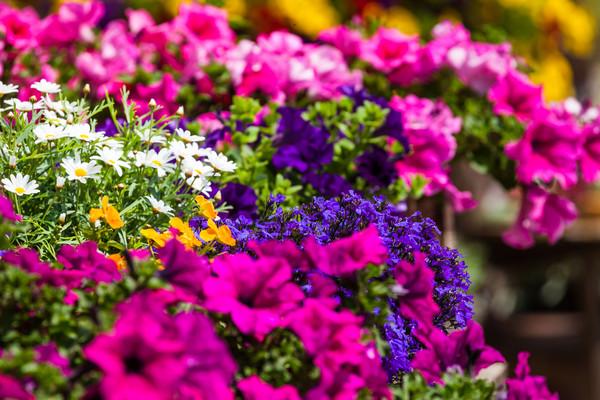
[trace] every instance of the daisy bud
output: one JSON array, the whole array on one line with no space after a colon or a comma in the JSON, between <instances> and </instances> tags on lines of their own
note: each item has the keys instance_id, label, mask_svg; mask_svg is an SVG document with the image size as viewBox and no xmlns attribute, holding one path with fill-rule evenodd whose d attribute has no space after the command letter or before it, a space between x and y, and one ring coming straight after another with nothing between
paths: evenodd
<instances>
[{"instance_id":1,"label":"daisy bud","mask_svg":"<svg viewBox=\"0 0 600 400\"><path fill-rule=\"evenodd\" d=\"M151 228L153 227L149 224L146 224L145 227L149 229L150 228Z\"/></svg>"},{"instance_id":2,"label":"daisy bud","mask_svg":"<svg viewBox=\"0 0 600 400\"><path fill-rule=\"evenodd\" d=\"M152 98L148 104L149 108L152 110L156 108L157 106L157 105L156 101Z\"/></svg>"},{"instance_id":3,"label":"daisy bud","mask_svg":"<svg viewBox=\"0 0 600 400\"><path fill-rule=\"evenodd\" d=\"M16 146L20 148L21 146L22 148L22 143L18 142L17 144L16 142Z\"/></svg>"},{"instance_id":4,"label":"daisy bud","mask_svg":"<svg viewBox=\"0 0 600 400\"><path fill-rule=\"evenodd\" d=\"M62 189L66 181L66 178L64 177L58 176L56 182L55 188L58 190Z\"/></svg>"},{"instance_id":5,"label":"daisy bud","mask_svg":"<svg viewBox=\"0 0 600 400\"><path fill-rule=\"evenodd\" d=\"M166 133L163 135L167 138L170 138L172 136L171 133Z\"/></svg>"},{"instance_id":6,"label":"daisy bud","mask_svg":"<svg viewBox=\"0 0 600 400\"><path fill-rule=\"evenodd\" d=\"M217 201L221 201L222 199L222 195L220 190L215 194L214 199Z\"/></svg>"},{"instance_id":7,"label":"daisy bud","mask_svg":"<svg viewBox=\"0 0 600 400\"><path fill-rule=\"evenodd\" d=\"M59 222L60 224L64 224L66 220L66 213L61 213L59 216Z\"/></svg>"},{"instance_id":8,"label":"daisy bud","mask_svg":"<svg viewBox=\"0 0 600 400\"><path fill-rule=\"evenodd\" d=\"M185 116L184 115L184 110L183 106L181 106L177 109L176 114L177 115L181 117Z\"/></svg>"},{"instance_id":9,"label":"daisy bud","mask_svg":"<svg viewBox=\"0 0 600 400\"><path fill-rule=\"evenodd\" d=\"M193 175L193 173L191 171L187 170L186 169L185 174L187 177L192 177Z\"/></svg>"},{"instance_id":10,"label":"daisy bud","mask_svg":"<svg viewBox=\"0 0 600 400\"><path fill-rule=\"evenodd\" d=\"M86 94L90 93L91 89L90 90L90 85L87 83L86 83L83 88L83 93Z\"/></svg>"},{"instance_id":11,"label":"daisy bud","mask_svg":"<svg viewBox=\"0 0 600 400\"><path fill-rule=\"evenodd\" d=\"M8 119L14 119L15 117L14 113L12 111L7 114Z\"/></svg>"},{"instance_id":12,"label":"daisy bud","mask_svg":"<svg viewBox=\"0 0 600 400\"><path fill-rule=\"evenodd\" d=\"M15 156L10 156L9 159L9 168L14 169L16 168L17 160Z\"/></svg>"},{"instance_id":13,"label":"daisy bud","mask_svg":"<svg viewBox=\"0 0 600 400\"><path fill-rule=\"evenodd\" d=\"M118 188L122 190L123 189L125 188L125 185L121 183L117 185Z\"/></svg>"},{"instance_id":14,"label":"daisy bud","mask_svg":"<svg viewBox=\"0 0 600 400\"><path fill-rule=\"evenodd\" d=\"M68 125L69 124L73 124L74 120L73 121L73 116L69 114L66 121Z\"/></svg>"},{"instance_id":15,"label":"daisy bud","mask_svg":"<svg viewBox=\"0 0 600 400\"><path fill-rule=\"evenodd\" d=\"M34 95L32 95L29 99L29 100L31 103L35 103L37 100L36 96Z\"/></svg>"}]
</instances>

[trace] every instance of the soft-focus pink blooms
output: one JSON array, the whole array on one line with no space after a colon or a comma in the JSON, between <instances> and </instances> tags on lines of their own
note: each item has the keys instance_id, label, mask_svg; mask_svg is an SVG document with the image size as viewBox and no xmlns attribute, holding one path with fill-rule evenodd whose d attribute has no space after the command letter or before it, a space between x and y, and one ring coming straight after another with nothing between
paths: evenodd
<instances>
[{"instance_id":1,"label":"soft-focus pink blooms","mask_svg":"<svg viewBox=\"0 0 600 400\"><path fill-rule=\"evenodd\" d=\"M309 97L320 99L328 99L340 96L339 87L346 85L350 85L356 89L362 88L362 73L358 70L350 71L343 57L343 55L338 49L329 46L305 45L305 51L309 66L314 73L314 79L311 80L307 88Z\"/></svg>"},{"instance_id":2,"label":"soft-focus pink blooms","mask_svg":"<svg viewBox=\"0 0 600 400\"><path fill-rule=\"evenodd\" d=\"M32 8L28 8L21 10L10 8L0 10L0 30L4 35L4 39L7 45L9 45L20 51L27 51L36 47L38 43L39 22L39 18L37 14Z\"/></svg>"},{"instance_id":3,"label":"soft-focus pink blooms","mask_svg":"<svg viewBox=\"0 0 600 400\"><path fill-rule=\"evenodd\" d=\"M242 393L244 400L261 400L265 399L274 400L302 400L296 388L289 385L285 385L278 388L275 388L261 380L258 376L253 375L237 382L237 387Z\"/></svg>"},{"instance_id":4,"label":"soft-focus pink blooms","mask_svg":"<svg viewBox=\"0 0 600 400\"><path fill-rule=\"evenodd\" d=\"M529 352L521 352L518 356L518 363L515 369L516 378L510 378L506 379L507 391L507 400L558 400L559 398L558 394L552 394L547 386L546 378L539 376L531 376L528 364Z\"/></svg>"},{"instance_id":5,"label":"soft-focus pink blooms","mask_svg":"<svg viewBox=\"0 0 600 400\"><path fill-rule=\"evenodd\" d=\"M284 318L286 314L298 307L298 303L304 298L303 292L296 284L291 281L292 275L291 267L284 258L274 257L260 257L255 261L246 254L240 254L230 255L226 254L215 258L211 266L213 272L216 276L205 279L203 287L205 298L204 306L210 311L229 314L236 325L243 333L255 336L260 339L276 328L284 324Z\"/></svg>"},{"instance_id":6,"label":"soft-focus pink blooms","mask_svg":"<svg viewBox=\"0 0 600 400\"><path fill-rule=\"evenodd\" d=\"M508 73L508 71L515 68L516 62L510 54L511 50L510 44L506 43L497 45L475 42L470 42L457 45L449 50L446 56L447 63L454 69L459 79L476 92L482 95Z\"/></svg>"},{"instance_id":7,"label":"soft-focus pink blooms","mask_svg":"<svg viewBox=\"0 0 600 400\"><path fill-rule=\"evenodd\" d=\"M175 101L180 88L180 86L174 79L171 73L165 73L162 77L160 81L147 85L135 84L135 98L132 97L131 101L135 102L139 107L138 115L142 115L150 111L148 104L150 99L154 99L162 108L155 110L154 116L157 120L163 116L170 116L175 114L179 106Z\"/></svg>"},{"instance_id":8,"label":"soft-focus pink blooms","mask_svg":"<svg viewBox=\"0 0 600 400\"><path fill-rule=\"evenodd\" d=\"M165 305L155 292L146 291L133 296L129 302L120 305L117 310L122 314L111 333L98 335L83 351L85 356L102 370L104 375L100 383L100 391L104 399L144 398L149 399L171 399L180 391L189 394L194 393L197 398L213 398L234 399L229 386L236 368L226 346L216 334L211 321L199 312L181 313L172 318L165 311Z\"/></svg>"},{"instance_id":9,"label":"soft-focus pink blooms","mask_svg":"<svg viewBox=\"0 0 600 400\"><path fill-rule=\"evenodd\" d=\"M461 191L457 188L450 182L443 187L444 192L446 200L451 204L452 208L455 212L463 212L471 209L477 206L477 202L472 198L472 194L467 191Z\"/></svg>"},{"instance_id":10,"label":"soft-focus pink blooms","mask_svg":"<svg viewBox=\"0 0 600 400\"><path fill-rule=\"evenodd\" d=\"M121 275L114 262L98 251L98 247L96 243L91 241L87 241L76 247L68 245L62 246L58 252L56 257L58 262L62 263L66 271L81 271L85 273L85 277L98 283L103 282L107 283L113 281L117 281L121 279Z\"/></svg>"},{"instance_id":11,"label":"soft-focus pink blooms","mask_svg":"<svg viewBox=\"0 0 600 400\"><path fill-rule=\"evenodd\" d=\"M218 118L215 112L210 112L199 115L196 119L200 126L201 132L205 133L209 133L214 131L218 129L223 129L223 124ZM228 118L229 114L228 112L223 114L223 118Z\"/></svg>"},{"instance_id":12,"label":"soft-focus pink blooms","mask_svg":"<svg viewBox=\"0 0 600 400\"><path fill-rule=\"evenodd\" d=\"M63 374L68 375L71 373L70 365L69 364L69 360L60 354L54 342L50 342L43 345L36 346L34 349L34 360L37 362L46 362L56 367L61 370Z\"/></svg>"},{"instance_id":13,"label":"soft-focus pink blooms","mask_svg":"<svg viewBox=\"0 0 600 400\"><path fill-rule=\"evenodd\" d=\"M516 170L518 179L525 184L530 184L536 179L549 183L554 179L565 189L572 187L577 181L577 162L581 152L582 138L581 132L577 125L567 120L559 119L549 112L539 112L526 130L522 138L515 142L508 143L505 147L506 155L517 162Z\"/></svg>"},{"instance_id":14,"label":"soft-focus pink blooms","mask_svg":"<svg viewBox=\"0 0 600 400\"><path fill-rule=\"evenodd\" d=\"M254 241L248 242L247 249L253 251L259 258L264 257L269 257L282 258L286 260L293 270L297 268L307 271L313 267L313 262L310 256L305 252L301 251L295 243L289 240L282 241L272 240L262 243L258 243Z\"/></svg>"},{"instance_id":15,"label":"soft-focus pink blooms","mask_svg":"<svg viewBox=\"0 0 600 400\"><path fill-rule=\"evenodd\" d=\"M542 234L548 236L548 240L552 245L562 236L564 229L577 219L578 213L574 204L567 199L550 193L541 187L534 186L525 188L521 208L514 226L502 235L504 241L508 244L516 248L527 248L533 246L534 242L533 234Z\"/></svg>"},{"instance_id":16,"label":"soft-focus pink blooms","mask_svg":"<svg viewBox=\"0 0 600 400\"><path fill-rule=\"evenodd\" d=\"M210 5L201 5L183 2L179 8L179 14L173 21L174 26L189 40L208 42L212 42L227 46L232 45L235 39L235 34L229 27L228 16L227 11Z\"/></svg>"},{"instance_id":17,"label":"soft-focus pink blooms","mask_svg":"<svg viewBox=\"0 0 600 400\"><path fill-rule=\"evenodd\" d=\"M127 9L125 12L127 19L129 30L135 35L141 32L143 30L155 26L155 22L151 15L147 10L143 9Z\"/></svg>"},{"instance_id":18,"label":"soft-focus pink blooms","mask_svg":"<svg viewBox=\"0 0 600 400\"><path fill-rule=\"evenodd\" d=\"M19 381L13 377L0 374L0 398L4 399L25 400L34 400L35 397L23 389Z\"/></svg>"},{"instance_id":19,"label":"soft-focus pink blooms","mask_svg":"<svg viewBox=\"0 0 600 400\"><path fill-rule=\"evenodd\" d=\"M86 2L66 2L61 4L57 13L47 16L41 23L39 38L40 43L45 46L55 46L68 45L75 41L92 42L94 39L94 34L92 28L96 26L100 19L104 14L104 6L102 2L98 1L90 1Z\"/></svg>"},{"instance_id":20,"label":"soft-focus pink blooms","mask_svg":"<svg viewBox=\"0 0 600 400\"><path fill-rule=\"evenodd\" d=\"M277 30L279 31L274 31L268 34L262 34L258 35L256 42L257 45L263 52L281 55L287 55L291 56L299 54L303 50L304 44L303 40L299 36L284 30Z\"/></svg>"},{"instance_id":21,"label":"soft-focus pink blooms","mask_svg":"<svg viewBox=\"0 0 600 400\"><path fill-rule=\"evenodd\" d=\"M582 177L585 181L590 182L597 180L600 176L600 118L596 117L593 121L584 125L582 131L583 142L581 155L579 161Z\"/></svg>"},{"instance_id":22,"label":"soft-focus pink blooms","mask_svg":"<svg viewBox=\"0 0 600 400\"><path fill-rule=\"evenodd\" d=\"M425 325L432 325L435 317L440 311L439 307L433 299L433 287L435 274L432 269L428 268L425 261L428 255L420 252L414 252L414 263L403 260L395 266L394 275L397 284L392 289L398 297L398 308L402 317L414 319Z\"/></svg>"},{"instance_id":23,"label":"soft-focus pink blooms","mask_svg":"<svg viewBox=\"0 0 600 400\"><path fill-rule=\"evenodd\" d=\"M360 44L359 53L360 58L372 64L374 68L384 72L390 72L408 63L414 63L417 59L417 52L419 48L419 40L418 35L406 35L395 29L389 29L381 26L374 35Z\"/></svg>"},{"instance_id":24,"label":"soft-focus pink blooms","mask_svg":"<svg viewBox=\"0 0 600 400\"><path fill-rule=\"evenodd\" d=\"M446 20L436 25L432 30L433 39L425 46L430 49L430 50L435 62L438 67L446 66L448 62L447 58L447 54L450 49L454 47L471 41L470 36L470 32L461 24L456 24L450 21Z\"/></svg>"},{"instance_id":25,"label":"soft-focus pink blooms","mask_svg":"<svg viewBox=\"0 0 600 400\"><path fill-rule=\"evenodd\" d=\"M320 32L317 38L322 41L331 44L341 51L345 58L350 58L358 55L360 44L363 39L362 33L351 29L344 25L339 26L330 28Z\"/></svg>"},{"instance_id":26,"label":"soft-focus pink blooms","mask_svg":"<svg viewBox=\"0 0 600 400\"><path fill-rule=\"evenodd\" d=\"M2 219L7 220L22 221L22 217L19 215L14 213L12 202L6 197L0 195L0 215Z\"/></svg>"},{"instance_id":27,"label":"soft-focus pink blooms","mask_svg":"<svg viewBox=\"0 0 600 400\"><path fill-rule=\"evenodd\" d=\"M507 115L514 115L519 121L527 121L532 119L538 110L544 106L543 101L542 86L533 84L526 75L516 70L510 70L507 75L490 88L488 94L488 98L494 105L493 109L496 114Z\"/></svg>"},{"instance_id":28,"label":"soft-focus pink blooms","mask_svg":"<svg viewBox=\"0 0 600 400\"><path fill-rule=\"evenodd\" d=\"M470 321L465 329L453 332L448 335L433 325L419 325L414 331L415 336L427 347L417 352L410 365L420 372L429 383L437 382L442 384L441 375L450 369L457 368L475 375L482 369L496 362L506 362L498 351L489 346L485 345L482 327L474 321Z\"/></svg>"},{"instance_id":29,"label":"soft-focus pink blooms","mask_svg":"<svg viewBox=\"0 0 600 400\"><path fill-rule=\"evenodd\" d=\"M319 245L312 236L306 239L303 244L305 249L315 266L321 271L326 274L335 276L348 277L353 275L355 271L365 268L369 263L380 264L384 263L388 258L388 253L380 238L377 229L374 225L370 225L365 229L355 233L349 237L337 240L325 245Z\"/></svg>"}]
</instances>

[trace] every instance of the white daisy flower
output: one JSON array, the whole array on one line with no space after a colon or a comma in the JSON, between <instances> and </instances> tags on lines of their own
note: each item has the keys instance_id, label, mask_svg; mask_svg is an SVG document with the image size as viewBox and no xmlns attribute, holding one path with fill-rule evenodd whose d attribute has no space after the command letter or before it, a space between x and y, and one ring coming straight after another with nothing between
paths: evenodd
<instances>
[{"instance_id":1,"label":"white daisy flower","mask_svg":"<svg viewBox=\"0 0 600 400\"><path fill-rule=\"evenodd\" d=\"M101 166L97 165L95 161L85 162L81 162L79 154L77 154L74 159L70 157L64 158L61 163L61 164L67 173L67 178L70 180L77 180L83 183L87 183L87 179L99 179L98 173L102 172L101 171Z\"/></svg>"},{"instance_id":2,"label":"white daisy flower","mask_svg":"<svg viewBox=\"0 0 600 400\"><path fill-rule=\"evenodd\" d=\"M35 144L48 142L56 140L63 137L66 137L68 134L62 126L58 126L45 124L34 126L33 132L36 137Z\"/></svg>"},{"instance_id":3,"label":"white daisy flower","mask_svg":"<svg viewBox=\"0 0 600 400\"><path fill-rule=\"evenodd\" d=\"M176 160L169 149L163 148L158 153L152 149L145 153L143 152L137 152L137 154L129 153L129 156L135 158L134 164L139 167L142 166L150 167L156 169L159 177L165 176L167 172L172 173L177 165L172 162Z\"/></svg>"},{"instance_id":4,"label":"white daisy flower","mask_svg":"<svg viewBox=\"0 0 600 400\"><path fill-rule=\"evenodd\" d=\"M40 81L36 82L31 85L31 88L35 89L43 93L57 93L61 92L61 90L60 85L59 85L55 83L49 82L44 79Z\"/></svg>"},{"instance_id":5,"label":"white daisy flower","mask_svg":"<svg viewBox=\"0 0 600 400\"><path fill-rule=\"evenodd\" d=\"M43 111L44 119L45 117L47 123L65 126L67 125L67 120L63 118L61 118L53 111L45 110Z\"/></svg>"},{"instance_id":6,"label":"white daisy flower","mask_svg":"<svg viewBox=\"0 0 600 400\"><path fill-rule=\"evenodd\" d=\"M164 145L166 142L166 138L155 131L153 132L151 128L147 127L141 131L140 130L136 130L136 134L139 136L141 140L147 143L156 144L160 144Z\"/></svg>"},{"instance_id":7,"label":"white daisy flower","mask_svg":"<svg viewBox=\"0 0 600 400\"><path fill-rule=\"evenodd\" d=\"M205 164L201 161L199 161L191 157L188 157L183 160L181 164L182 172L182 176L187 178L192 177L205 176L203 177L216 176L220 176L220 173L215 173L214 169L210 166Z\"/></svg>"},{"instance_id":8,"label":"white daisy flower","mask_svg":"<svg viewBox=\"0 0 600 400\"><path fill-rule=\"evenodd\" d=\"M200 156L203 152L199 148L197 143L185 143L181 141L172 141L169 146L169 150L176 156L181 159L187 158L188 157L192 157L196 158Z\"/></svg>"},{"instance_id":9,"label":"white daisy flower","mask_svg":"<svg viewBox=\"0 0 600 400\"><path fill-rule=\"evenodd\" d=\"M42 101L39 101L35 103L32 103L28 101L21 101L18 99L15 98L6 100L4 102L10 106L1 110L4 111L11 110L15 109L19 111L31 111L34 109L38 110L44 108Z\"/></svg>"},{"instance_id":10,"label":"white daisy flower","mask_svg":"<svg viewBox=\"0 0 600 400\"><path fill-rule=\"evenodd\" d=\"M0 83L0 97L6 94L17 93L18 91L18 86L13 84L4 84L1 80Z\"/></svg>"},{"instance_id":11,"label":"white daisy flower","mask_svg":"<svg viewBox=\"0 0 600 400\"><path fill-rule=\"evenodd\" d=\"M146 196L146 197L149 201L152 207L154 212L158 214L163 213L169 216L173 216L173 208L165 204L163 200L158 200L151 195L150 196Z\"/></svg>"},{"instance_id":12,"label":"white daisy flower","mask_svg":"<svg viewBox=\"0 0 600 400\"><path fill-rule=\"evenodd\" d=\"M12 174L9 178L1 179L5 189L11 192L15 193L19 196L22 196L24 194L33 194L41 192L37 189L39 185L37 184L35 180L29 180L29 175L23 176L20 172L16 176Z\"/></svg>"},{"instance_id":13,"label":"white daisy flower","mask_svg":"<svg viewBox=\"0 0 600 400\"><path fill-rule=\"evenodd\" d=\"M64 104L60 101L53 101L48 97L43 97L42 99L43 103L47 109L56 113L61 116L65 115L64 114Z\"/></svg>"},{"instance_id":14,"label":"white daisy flower","mask_svg":"<svg viewBox=\"0 0 600 400\"><path fill-rule=\"evenodd\" d=\"M233 172L237 168L237 164L233 162L228 160L228 159L225 155L221 153L217 153L214 151L210 151L206 157L206 161L209 162L216 171Z\"/></svg>"},{"instance_id":15,"label":"white daisy flower","mask_svg":"<svg viewBox=\"0 0 600 400\"><path fill-rule=\"evenodd\" d=\"M114 138L106 137L102 136L96 144L96 147L102 148L105 147L112 149L119 149L123 148L124 145L122 141Z\"/></svg>"},{"instance_id":16,"label":"white daisy flower","mask_svg":"<svg viewBox=\"0 0 600 400\"><path fill-rule=\"evenodd\" d=\"M200 176L196 177L191 177L186 180L186 183L190 186L195 190L202 193L207 196L209 196L209 194L211 187L211 182L207 180L204 176Z\"/></svg>"},{"instance_id":17,"label":"white daisy flower","mask_svg":"<svg viewBox=\"0 0 600 400\"><path fill-rule=\"evenodd\" d=\"M182 140L187 143L192 142L198 142L206 140L203 136L193 135L190 134L192 133L188 130L184 130L180 128L176 128L175 132L181 139Z\"/></svg>"},{"instance_id":18,"label":"white daisy flower","mask_svg":"<svg viewBox=\"0 0 600 400\"><path fill-rule=\"evenodd\" d=\"M90 158L103 161L108 165L114 167L118 175L122 177L122 168L129 168L129 163L119 160L123 155L123 151L118 149L105 148L97 149L98 156L93 156Z\"/></svg>"},{"instance_id":19,"label":"white daisy flower","mask_svg":"<svg viewBox=\"0 0 600 400\"><path fill-rule=\"evenodd\" d=\"M88 142L97 140L102 138L105 132L92 132L89 123L85 123L83 124L76 124L68 125L65 129L70 137L79 139Z\"/></svg>"}]
</instances>

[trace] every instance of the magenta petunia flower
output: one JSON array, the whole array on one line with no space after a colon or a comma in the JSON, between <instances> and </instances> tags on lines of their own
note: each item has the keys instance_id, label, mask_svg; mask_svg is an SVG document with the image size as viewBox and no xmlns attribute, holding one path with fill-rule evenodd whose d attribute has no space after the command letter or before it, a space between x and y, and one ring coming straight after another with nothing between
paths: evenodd
<instances>
[{"instance_id":1,"label":"magenta petunia flower","mask_svg":"<svg viewBox=\"0 0 600 400\"><path fill-rule=\"evenodd\" d=\"M104 14L104 4L100 1L90 1L85 3L73 2L66 2L61 4L56 14L52 14L41 21L39 37L40 44L44 46L59 46L66 45L73 42L92 42L95 38L93 30Z\"/></svg>"},{"instance_id":2,"label":"magenta petunia flower","mask_svg":"<svg viewBox=\"0 0 600 400\"><path fill-rule=\"evenodd\" d=\"M359 57L364 60L372 64L374 68L384 72L390 72L407 64L417 61L417 52L419 48L419 40L418 35L406 35L395 29L380 27L374 35L360 44L359 51Z\"/></svg>"},{"instance_id":3,"label":"magenta petunia flower","mask_svg":"<svg viewBox=\"0 0 600 400\"><path fill-rule=\"evenodd\" d=\"M482 369L496 362L506 362L498 351L489 346L485 345L482 327L474 321L470 321L465 329L453 332L448 335L433 325L419 325L414 332L415 336L427 347L417 352L410 365L420 372L429 383L442 383L441 374L453 368L457 368L475 375Z\"/></svg>"},{"instance_id":4,"label":"magenta petunia flower","mask_svg":"<svg viewBox=\"0 0 600 400\"><path fill-rule=\"evenodd\" d=\"M527 248L533 246L534 243L533 234L540 234L547 235L550 243L553 244L562 236L564 229L574 221L578 215L575 205L567 199L550 193L544 189L538 186L525 188L520 212L513 227L502 235L504 241L508 244L516 248Z\"/></svg>"},{"instance_id":5,"label":"magenta petunia flower","mask_svg":"<svg viewBox=\"0 0 600 400\"><path fill-rule=\"evenodd\" d=\"M275 388L261 380L258 376L254 375L240 380L237 384L238 389L242 392L243 400L261 400L265 399L274 400L302 400L296 388L290 385L285 385L278 388Z\"/></svg>"},{"instance_id":6,"label":"magenta petunia flower","mask_svg":"<svg viewBox=\"0 0 600 400\"><path fill-rule=\"evenodd\" d=\"M577 162L581 152L582 136L578 127L570 121L557 118L549 112L539 112L527 128L522 138L515 142L508 143L505 147L506 155L517 162L516 170L518 179L525 184L530 184L536 179L549 183L554 179L565 189L572 187L577 181Z\"/></svg>"},{"instance_id":7,"label":"magenta petunia flower","mask_svg":"<svg viewBox=\"0 0 600 400\"><path fill-rule=\"evenodd\" d=\"M600 118L597 117L589 123L584 125L582 131L583 142L581 155L579 161L582 177L587 182L592 182L596 180L600 177Z\"/></svg>"},{"instance_id":8,"label":"magenta petunia flower","mask_svg":"<svg viewBox=\"0 0 600 400\"><path fill-rule=\"evenodd\" d=\"M54 342L50 342L43 345L36 346L34 349L34 360L37 362L46 362L56 367L61 370L63 374L68 375L72 372L71 371L69 361L66 357L64 357L59 353L55 343Z\"/></svg>"},{"instance_id":9,"label":"magenta petunia flower","mask_svg":"<svg viewBox=\"0 0 600 400\"><path fill-rule=\"evenodd\" d=\"M238 254L232 255L226 254L215 258L211 266L213 272L216 276L205 279L203 287L205 298L204 306L210 311L229 314L236 325L243 333L255 336L260 339L274 329L284 324L284 318L287 313L297 308L298 304L304 297L302 290L296 284L291 281L292 275L291 267L284 258L272 257L261 257L255 261L246 254Z\"/></svg>"},{"instance_id":10,"label":"magenta petunia flower","mask_svg":"<svg viewBox=\"0 0 600 400\"><path fill-rule=\"evenodd\" d=\"M359 47L363 37L361 33L344 25L341 25L324 30L319 33L317 38L322 41L330 44L336 47L347 58L353 57L358 55Z\"/></svg>"},{"instance_id":11,"label":"magenta petunia flower","mask_svg":"<svg viewBox=\"0 0 600 400\"><path fill-rule=\"evenodd\" d=\"M351 276L356 271L365 268L369 263L380 264L384 263L388 257L387 249L383 245L380 238L377 229L374 225L370 225L365 229L355 233L349 237L337 240L325 245L319 245L312 236L306 239L303 243L305 249L316 268L325 273L330 275L346 277Z\"/></svg>"},{"instance_id":12,"label":"magenta petunia flower","mask_svg":"<svg viewBox=\"0 0 600 400\"><path fill-rule=\"evenodd\" d=\"M429 325L433 324L433 320L440 310L438 305L433 301L433 295L434 271L427 267L425 262L427 255L420 252L414 252L414 263L412 264L405 260L396 265L394 272L394 277L397 281L396 285L392 289L398 297L398 305L400 313L403 317L415 319L425 325Z\"/></svg>"},{"instance_id":13,"label":"magenta petunia flower","mask_svg":"<svg viewBox=\"0 0 600 400\"><path fill-rule=\"evenodd\" d=\"M506 379L507 391L507 400L558 400L559 398L558 394L552 394L547 387L546 378L539 376L531 376L528 364L529 352L521 352L518 356L518 363L515 369L516 378L510 378Z\"/></svg>"},{"instance_id":14,"label":"magenta petunia flower","mask_svg":"<svg viewBox=\"0 0 600 400\"><path fill-rule=\"evenodd\" d=\"M235 33L230 29L229 24L227 11L210 5L201 5L190 3L182 3L179 8L179 14L173 21L174 26L181 30L181 33L190 40L205 41L216 41L228 43L232 43L235 39Z\"/></svg>"},{"instance_id":15,"label":"magenta petunia flower","mask_svg":"<svg viewBox=\"0 0 600 400\"><path fill-rule=\"evenodd\" d=\"M85 277L98 283L105 282L117 281L121 279L121 275L115 263L97 250L97 243L89 241L75 247L68 245L62 246L57 255L57 261L63 264L66 271L81 271L85 273Z\"/></svg>"},{"instance_id":16,"label":"magenta petunia flower","mask_svg":"<svg viewBox=\"0 0 600 400\"><path fill-rule=\"evenodd\" d=\"M35 397L23 389L19 381L13 377L0 374L0 398L4 399L25 400L34 400Z\"/></svg>"},{"instance_id":17,"label":"magenta petunia flower","mask_svg":"<svg viewBox=\"0 0 600 400\"><path fill-rule=\"evenodd\" d=\"M542 108L544 103L541 85L534 85L526 75L516 70L511 70L488 91L488 98L494 105L493 109L496 114L505 115L514 115L519 121L527 121L533 119L538 110Z\"/></svg>"},{"instance_id":18,"label":"magenta petunia flower","mask_svg":"<svg viewBox=\"0 0 600 400\"><path fill-rule=\"evenodd\" d=\"M130 100L140 107L138 113L141 115L150 111L148 104L151 99L155 99L158 105L164 107L155 111L155 118L159 118L163 116L169 116L175 114L179 105L174 103L180 88L180 84L176 82L170 73L166 73L162 76L161 80L148 85L136 84L135 89L135 97Z\"/></svg>"},{"instance_id":19,"label":"magenta petunia flower","mask_svg":"<svg viewBox=\"0 0 600 400\"><path fill-rule=\"evenodd\" d=\"M22 217L14 213L12 202L6 197L0 195L0 215L3 219L7 220L22 221Z\"/></svg>"},{"instance_id":20,"label":"magenta petunia flower","mask_svg":"<svg viewBox=\"0 0 600 400\"><path fill-rule=\"evenodd\" d=\"M196 397L189 398L214 398L233 399L229 385L237 368L225 345L214 331L212 323L206 316L197 312L177 314L174 318L166 313L164 301L160 294L156 292L147 291L136 295L128 302L121 304L117 309L122 313L111 333L98 335L83 351L85 357L96 364L104 374L99 389L104 399L144 398L149 399L173 399L178 393Z\"/></svg>"}]
</instances>

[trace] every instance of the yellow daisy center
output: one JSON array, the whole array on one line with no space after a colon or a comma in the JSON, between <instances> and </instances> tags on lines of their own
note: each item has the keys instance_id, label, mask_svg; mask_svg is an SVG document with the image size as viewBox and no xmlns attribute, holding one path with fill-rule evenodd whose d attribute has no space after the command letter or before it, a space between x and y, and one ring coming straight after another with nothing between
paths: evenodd
<instances>
[{"instance_id":1,"label":"yellow daisy center","mask_svg":"<svg viewBox=\"0 0 600 400\"><path fill-rule=\"evenodd\" d=\"M162 163L160 161L156 160L152 160L152 163L156 164L154 165L162 166Z\"/></svg>"},{"instance_id":2,"label":"yellow daisy center","mask_svg":"<svg viewBox=\"0 0 600 400\"><path fill-rule=\"evenodd\" d=\"M108 160L110 164L115 164L115 161L111 160Z\"/></svg>"},{"instance_id":3,"label":"yellow daisy center","mask_svg":"<svg viewBox=\"0 0 600 400\"><path fill-rule=\"evenodd\" d=\"M56 135L49 134L45 136L47 139L52 138L56 137L54 136Z\"/></svg>"},{"instance_id":4,"label":"yellow daisy center","mask_svg":"<svg viewBox=\"0 0 600 400\"><path fill-rule=\"evenodd\" d=\"M200 170L196 169L197 170L193 170L200 175L202 175L202 172Z\"/></svg>"},{"instance_id":5,"label":"yellow daisy center","mask_svg":"<svg viewBox=\"0 0 600 400\"><path fill-rule=\"evenodd\" d=\"M79 136L82 138L87 139L90 137L87 135L83 134Z\"/></svg>"},{"instance_id":6,"label":"yellow daisy center","mask_svg":"<svg viewBox=\"0 0 600 400\"><path fill-rule=\"evenodd\" d=\"M25 193L25 189L20 187L16 187L18 188L15 188L15 192L19 194L21 194Z\"/></svg>"},{"instance_id":7,"label":"yellow daisy center","mask_svg":"<svg viewBox=\"0 0 600 400\"><path fill-rule=\"evenodd\" d=\"M74 170L75 174L75 175L79 177L83 177L87 175L87 172L83 169L79 168Z\"/></svg>"}]
</instances>

